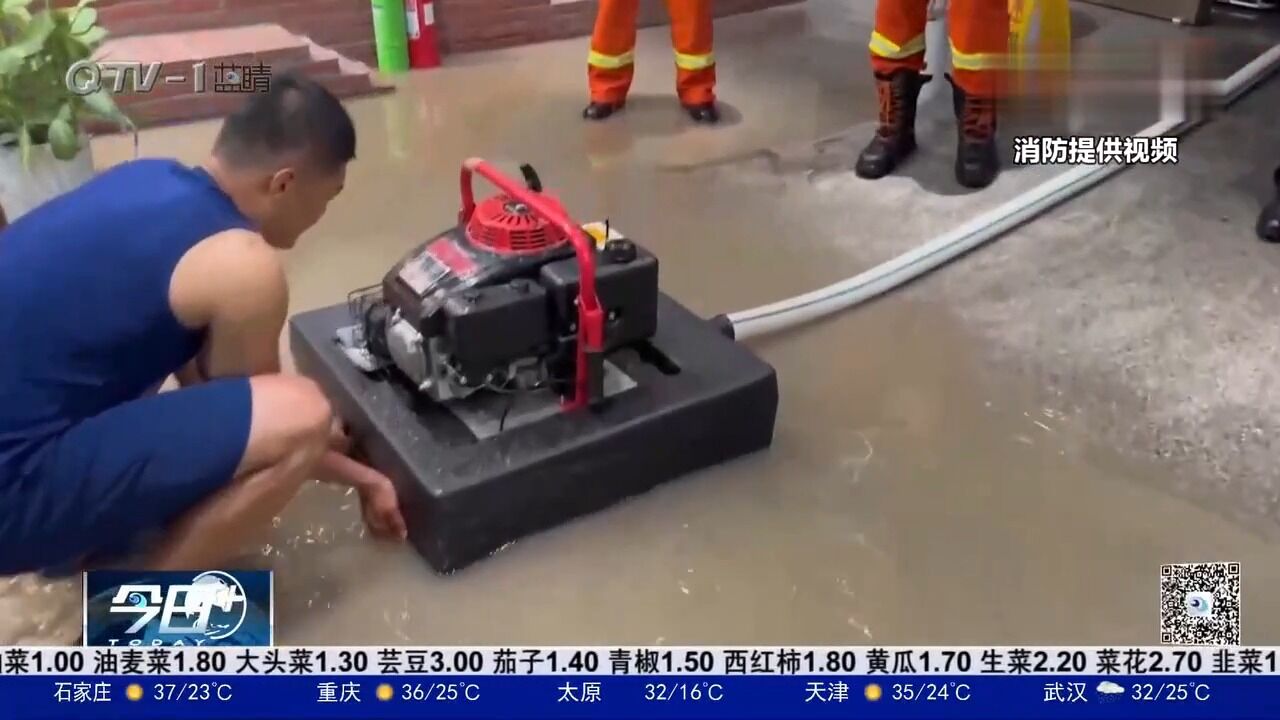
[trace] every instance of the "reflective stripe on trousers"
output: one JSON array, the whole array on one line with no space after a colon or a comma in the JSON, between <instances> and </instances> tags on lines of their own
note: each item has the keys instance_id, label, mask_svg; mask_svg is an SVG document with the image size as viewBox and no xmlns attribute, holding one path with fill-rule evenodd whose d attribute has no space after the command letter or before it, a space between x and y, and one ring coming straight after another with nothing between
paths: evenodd
<instances>
[{"instance_id":1,"label":"reflective stripe on trousers","mask_svg":"<svg viewBox=\"0 0 1280 720\"><path fill-rule=\"evenodd\" d=\"M965 53L960 51L952 40L951 44L952 66L956 69L973 71L1000 70L1008 67L1008 53Z\"/></svg>"},{"instance_id":2,"label":"reflective stripe on trousers","mask_svg":"<svg viewBox=\"0 0 1280 720\"><path fill-rule=\"evenodd\" d=\"M878 33L873 32L869 47L873 55L882 58L900 60L925 52L925 35L920 35L899 46ZM951 42L952 65L957 69L976 71L1002 69L1007 66L1007 53L963 53Z\"/></svg>"},{"instance_id":3,"label":"reflective stripe on trousers","mask_svg":"<svg viewBox=\"0 0 1280 720\"><path fill-rule=\"evenodd\" d=\"M689 71L703 70L714 66L715 62L714 53L709 53L698 55L687 54L675 52L675 62L678 68Z\"/></svg>"},{"instance_id":4,"label":"reflective stripe on trousers","mask_svg":"<svg viewBox=\"0 0 1280 720\"><path fill-rule=\"evenodd\" d=\"M869 46L873 55L890 59L903 59L925 51L925 35L922 33L900 45L894 43L886 37L878 32L873 31Z\"/></svg>"},{"instance_id":5,"label":"reflective stripe on trousers","mask_svg":"<svg viewBox=\"0 0 1280 720\"><path fill-rule=\"evenodd\" d=\"M632 65L634 62L634 51L628 51L619 55L607 55L591 49L588 56L588 65L603 69L618 69Z\"/></svg>"}]
</instances>

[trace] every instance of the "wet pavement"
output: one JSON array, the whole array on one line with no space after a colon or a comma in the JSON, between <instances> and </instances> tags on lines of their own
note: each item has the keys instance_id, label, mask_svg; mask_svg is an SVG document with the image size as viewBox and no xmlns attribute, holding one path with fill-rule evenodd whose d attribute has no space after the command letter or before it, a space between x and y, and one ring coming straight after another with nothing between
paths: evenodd
<instances>
[{"instance_id":1,"label":"wet pavement","mask_svg":"<svg viewBox=\"0 0 1280 720\"><path fill-rule=\"evenodd\" d=\"M1243 564L1245 643L1280 643L1280 619L1264 610L1280 587L1280 565L1266 519L1237 512L1254 498L1233 474L1220 481L1197 463L1153 452L1141 431L1169 420L1136 398L1187 394L1206 407L1220 401L1213 383L1188 381L1223 369L1199 343L1195 313L1172 313L1161 326L1098 320L1117 309L1104 303L1085 327L1074 303L1120 297L1169 300L1124 273L1149 264L1149 257L1108 254L1100 239L1141 233L1155 244L1179 228L1125 211L1147 181L1185 203L1205 173L1175 181L1154 167L1127 174L1099 209L1092 195L906 290L829 321L752 343L779 371L782 398L773 450L687 478L610 510L520 542L455 576L438 577L407 548L380 545L362 536L356 499L326 487L310 486L281 519L255 563L277 570L277 640L301 644L698 644L805 643L1144 644L1157 642L1160 564L1228 559ZM581 40L463 58L443 69L406 78L396 95L350 103L362 142L344 194L288 260L295 311L343 301L347 290L376 281L411 245L450 224L457 211L457 170L464 157L477 154L502 163L531 162L579 220L607 218L661 257L663 289L706 316L773 301L868 269L1011 197L1058 170L1014 169L983 194L963 194L950 177L952 132L943 99L925 108L921 154L897 177L867 184L848 170L875 112L864 48L868 26L830 1L727 19L716 26L727 125L713 129L692 127L674 104L666 29L641 31L637 90L623 115L604 125L582 124L585 43ZM1084 100L1076 109L1086 133L1132 133L1156 120L1150 98ZM144 133L141 152L200 161L217 126L205 123ZM1092 9L1092 44L1133 40L1133 26L1150 30L1153 45L1176 30L1153 21ZM1155 351L1108 365L1124 338L1155 330L1188 340L1164 350L1204 360L1171 366ZM1233 431L1210 414L1190 415L1193 450L1207 453L1212 436ZM95 145L99 166L129 157L130 143L106 138ZM1061 117L1010 120L1008 135L1067 121ZM73 639L46 618L48 629L23 635L61 642ZM28 584L26 598L74 590ZM1243 344L1257 367L1270 360L1260 345ZM1237 266L1221 269L1220 283L1249 277ZM1216 483L1228 490L1206 494L1187 489ZM1197 302L1195 283L1184 282L1185 303ZM1247 200L1221 200L1243 216Z\"/></svg>"}]
</instances>

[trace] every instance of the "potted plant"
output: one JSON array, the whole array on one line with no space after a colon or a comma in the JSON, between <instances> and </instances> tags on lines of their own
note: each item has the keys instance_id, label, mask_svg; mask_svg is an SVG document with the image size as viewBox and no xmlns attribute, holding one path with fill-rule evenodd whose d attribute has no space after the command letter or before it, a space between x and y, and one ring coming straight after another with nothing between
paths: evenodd
<instances>
[{"instance_id":1,"label":"potted plant","mask_svg":"<svg viewBox=\"0 0 1280 720\"><path fill-rule=\"evenodd\" d=\"M81 96L68 85L68 74L76 63L91 59L107 34L97 23L97 11L90 6L92 0L81 0L74 7L55 7L50 0L0 0L0 207L10 222L43 202L74 187L92 176L94 168L88 141L80 125L95 118L128 125L106 88Z\"/></svg>"}]
</instances>

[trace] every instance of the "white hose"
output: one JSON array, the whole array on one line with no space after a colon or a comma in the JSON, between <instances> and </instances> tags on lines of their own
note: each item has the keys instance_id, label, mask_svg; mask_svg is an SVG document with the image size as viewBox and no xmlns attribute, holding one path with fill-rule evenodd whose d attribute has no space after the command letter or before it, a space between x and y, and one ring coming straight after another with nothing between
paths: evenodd
<instances>
[{"instance_id":1,"label":"white hose","mask_svg":"<svg viewBox=\"0 0 1280 720\"><path fill-rule=\"evenodd\" d=\"M889 261L841 282L786 300L730 314L726 318L736 339L745 339L804 324L852 307L901 286L1024 223L1125 169L1124 165L1077 165L949 232ZM1138 137L1152 138L1182 132L1192 124L1187 122L1187 86L1180 52L1169 47L1164 55L1164 69L1161 85L1161 118L1157 123L1137 133ZM1230 92L1238 93L1254 85L1280 62L1280 48L1278 44L1224 81L1220 89L1232 100Z\"/></svg>"},{"instance_id":2,"label":"white hose","mask_svg":"<svg viewBox=\"0 0 1280 720\"><path fill-rule=\"evenodd\" d=\"M1280 45L1276 45L1264 52L1238 71L1222 82L1219 92L1227 102L1233 101L1246 92L1252 89L1280 64Z\"/></svg>"}]
</instances>

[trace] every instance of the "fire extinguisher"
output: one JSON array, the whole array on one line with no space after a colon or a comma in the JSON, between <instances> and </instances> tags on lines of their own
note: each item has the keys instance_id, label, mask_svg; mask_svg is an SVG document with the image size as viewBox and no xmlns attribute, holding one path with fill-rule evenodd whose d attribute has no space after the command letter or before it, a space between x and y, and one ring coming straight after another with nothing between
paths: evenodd
<instances>
[{"instance_id":1,"label":"fire extinguisher","mask_svg":"<svg viewBox=\"0 0 1280 720\"><path fill-rule=\"evenodd\" d=\"M405 0L406 19L408 38L408 52L411 67L417 69L438 67L441 63L438 46L433 4L432 0Z\"/></svg>"}]
</instances>

